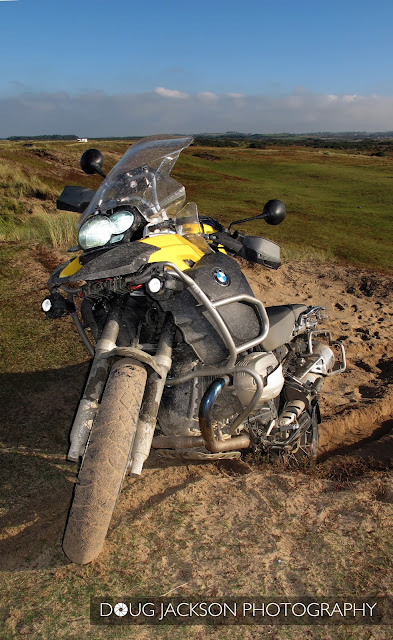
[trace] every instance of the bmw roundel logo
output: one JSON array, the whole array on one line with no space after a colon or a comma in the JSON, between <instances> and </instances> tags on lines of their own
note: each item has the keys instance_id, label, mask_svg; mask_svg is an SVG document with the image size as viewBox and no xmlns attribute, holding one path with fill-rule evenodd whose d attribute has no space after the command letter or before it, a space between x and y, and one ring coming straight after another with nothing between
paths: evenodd
<instances>
[{"instance_id":1,"label":"bmw roundel logo","mask_svg":"<svg viewBox=\"0 0 393 640\"><path fill-rule=\"evenodd\" d=\"M213 275L215 280L219 285L224 286L228 286L230 283L230 277L221 269L216 268L213 272Z\"/></svg>"}]
</instances>

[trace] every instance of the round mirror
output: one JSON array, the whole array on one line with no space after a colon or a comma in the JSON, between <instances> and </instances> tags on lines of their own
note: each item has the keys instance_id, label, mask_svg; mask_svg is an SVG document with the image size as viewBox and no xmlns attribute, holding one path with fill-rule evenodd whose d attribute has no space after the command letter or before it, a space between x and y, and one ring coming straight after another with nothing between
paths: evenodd
<instances>
[{"instance_id":1,"label":"round mirror","mask_svg":"<svg viewBox=\"0 0 393 640\"><path fill-rule=\"evenodd\" d=\"M100 175L104 175L102 171L103 159L102 153L96 149L87 149L83 154L80 161L80 165L82 169L85 173L90 174L99 173Z\"/></svg>"},{"instance_id":2,"label":"round mirror","mask_svg":"<svg viewBox=\"0 0 393 640\"><path fill-rule=\"evenodd\" d=\"M277 199L272 199L267 202L264 207L262 215L268 224L273 225L277 225L281 223L284 219L286 215L286 209L285 204L281 201Z\"/></svg>"}]
</instances>

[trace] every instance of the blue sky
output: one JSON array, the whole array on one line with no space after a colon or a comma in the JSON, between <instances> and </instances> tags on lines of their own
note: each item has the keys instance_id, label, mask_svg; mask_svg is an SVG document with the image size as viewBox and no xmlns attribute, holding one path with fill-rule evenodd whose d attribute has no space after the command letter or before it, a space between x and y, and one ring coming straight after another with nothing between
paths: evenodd
<instances>
[{"instance_id":1,"label":"blue sky","mask_svg":"<svg viewBox=\"0 0 393 640\"><path fill-rule=\"evenodd\" d=\"M208 1L148 0L144 2L129 0L68 0L63 3L45 0L0 0L0 136L57 132L85 135L133 135L163 132L191 132L236 130L250 132L342 130L393 130L393 95L392 52L393 1L314 0Z\"/></svg>"}]
</instances>

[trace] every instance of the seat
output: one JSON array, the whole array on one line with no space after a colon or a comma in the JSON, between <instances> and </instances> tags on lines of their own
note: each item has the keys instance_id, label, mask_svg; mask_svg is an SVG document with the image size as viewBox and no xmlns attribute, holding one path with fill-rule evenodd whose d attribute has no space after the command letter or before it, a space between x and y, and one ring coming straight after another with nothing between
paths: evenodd
<instances>
[{"instance_id":1,"label":"seat","mask_svg":"<svg viewBox=\"0 0 393 640\"><path fill-rule=\"evenodd\" d=\"M266 351L271 351L286 343L288 343L290 339L296 322L301 314L309 308L305 305L299 304L291 304L287 305L266 307L266 311L269 318L269 331L265 339L261 344L262 348Z\"/></svg>"}]
</instances>

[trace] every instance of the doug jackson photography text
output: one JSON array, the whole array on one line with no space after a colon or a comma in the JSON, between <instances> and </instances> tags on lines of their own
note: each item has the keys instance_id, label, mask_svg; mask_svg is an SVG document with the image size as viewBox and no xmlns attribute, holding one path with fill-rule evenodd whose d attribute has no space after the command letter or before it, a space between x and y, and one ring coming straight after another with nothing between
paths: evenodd
<instances>
[{"instance_id":1,"label":"doug jackson photography text","mask_svg":"<svg viewBox=\"0 0 393 640\"><path fill-rule=\"evenodd\" d=\"M173 599L169 598L139 598L123 596L117 598L109 597L95 598L91 600L90 615L92 624L114 625L125 624L168 624L173 625L196 624L226 625L275 624L295 624L299 625L322 624L392 624L391 615L392 601L386 598L370 598L361 600L352 598L343 599L287 598L283 597L266 599L255 597L237 599L227 598L212 600L200 598Z\"/></svg>"}]
</instances>

